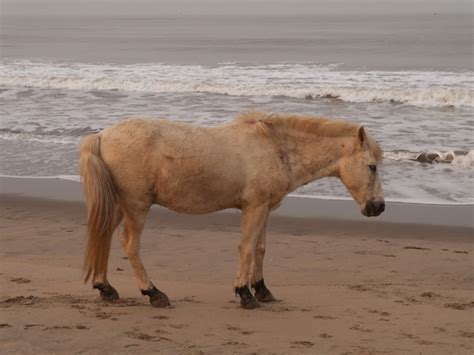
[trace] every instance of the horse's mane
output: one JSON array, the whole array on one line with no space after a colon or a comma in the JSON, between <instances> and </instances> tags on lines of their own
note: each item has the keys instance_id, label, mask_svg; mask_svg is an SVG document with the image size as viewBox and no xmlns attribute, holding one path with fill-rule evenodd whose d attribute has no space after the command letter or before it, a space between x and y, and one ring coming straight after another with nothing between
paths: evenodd
<instances>
[{"instance_id":1,"label":"horse's mane","mask_svg":"<svg viewBox=\"0 0 474 355\"><path fill-rule=\"evenodd\" d=\"M314 116L304 115L285 114L269 113L261 111L252 110L239 114L234 120L234 122L240 122L248 124L254 124L257 131L264 136L271 136L273 133L271 127L279 127L286 130L290 130L305 133L309 133L321 137L356 137L361 125L343 120L332 119ZM376 141L366 133L369 150L374 154L375 158L380 161L382 158L382 150Z\"/></svg>"}]
</instances>

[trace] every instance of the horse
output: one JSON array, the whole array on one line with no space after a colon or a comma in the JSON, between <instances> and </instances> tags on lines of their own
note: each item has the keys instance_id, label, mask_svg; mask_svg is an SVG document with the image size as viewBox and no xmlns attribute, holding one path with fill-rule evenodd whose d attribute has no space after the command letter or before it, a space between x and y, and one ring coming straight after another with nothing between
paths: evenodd
<instances>
[{"instance_id":1,"label":"horse","mask_svg":"<svg viewBox=\"0 0 474 355\"><path fill-rule=\"evenodd\" d=\"M99 289L101 298L105 301L117 300L120 296L107 280L108 261L113 233L123 220L121 242L136 276L141 293L149 297L151 305L157 307L171 306L168 297L152 283L140 258L140 239L148 211L154 203L176 212L191 214L204 214L230 208L241 209L240 265L234 283L234 293L240 297L240 305L245 309L257 308L263 302L274 302L275 298L263 280L263 262L265 253L267 220L271 211L277 208L286 195L303 185L324 177L339 177L360 208L362 214L369 217L381 215L385 208L384 197L379 175L382 151L377 142L369 136L363 126L346 121L310 116L249 111L240 114L233 120L225 124L209 127L180 123L164 119L142 118L130 118L113 125L96 134L86 136L80 143L80 174L88 212L87 237L84 267L84 283L92 278L93 289Z\"/></svg>"}]
</instances>

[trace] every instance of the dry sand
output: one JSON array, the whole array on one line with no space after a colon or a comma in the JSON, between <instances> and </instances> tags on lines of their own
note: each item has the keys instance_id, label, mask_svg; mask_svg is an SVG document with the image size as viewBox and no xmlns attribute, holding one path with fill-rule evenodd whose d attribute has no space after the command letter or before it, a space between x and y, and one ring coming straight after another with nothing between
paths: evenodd
<instances>
[{"instance_id":1,"label":"dry sand","mask_svg":"<svg viewBox=\"0 0 474 355\"><path fill-rule=\"evenodd\" d=\"M279 301L254 310L242 310L232 292L232 284L238 261L239 216L233 213L201 216L189 216L153 211L149 216L142 244L142 257L155 284L170 296L173 307L169 309L152 308L139 292L129 264L120 248L117 235L114 241L109 268L109 280L121 294L121 300L113 305L99 301L97 292L81 282L82 253L84 248L85 210L81 203L51 201L3 195L1 199L0 249L1 257L0 331L1 353L116 353L211 354L216 353L337 354L408 353L471 354L474 348L473 248L472 229L380 223L370 223L274 218L270 220L265 272L266 282Z\"/></svg>"}]
</instances>

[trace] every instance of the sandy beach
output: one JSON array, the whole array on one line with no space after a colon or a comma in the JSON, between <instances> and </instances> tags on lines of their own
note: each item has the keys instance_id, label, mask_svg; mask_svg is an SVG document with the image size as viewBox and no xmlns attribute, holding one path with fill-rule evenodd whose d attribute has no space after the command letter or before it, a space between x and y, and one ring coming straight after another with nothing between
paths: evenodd
<instances>
[{"instance_id":1,"label":"sandy beach","mask_svg":"<svg viewBox=\"0 0 474 355\"><path fill-rule=\"evenodd\" d=\"M112 304L100 302L97 292L81 282L81 272L86 218L84 205L78 201L59 201L4 194L1 198L1 257L0 334L2 353L113 353L216 354L227 353L290 354L374 354L378 353L469 354L474 349L472 249L472 228L419 225L397 223L307 219L274 216L270 220L265 272L266 283L279 301L251 311L241 309L232 291L232 282L238 261L239 213L231 213L196 216L177 215L163 210L150 212L143 238L142 251L144 262L155 284L171 297L171 309L152 308L139 292L129 264L119 245L118 236L114 238L108 277L120 294L121 300Z\"/></svg>"}]
</instances>

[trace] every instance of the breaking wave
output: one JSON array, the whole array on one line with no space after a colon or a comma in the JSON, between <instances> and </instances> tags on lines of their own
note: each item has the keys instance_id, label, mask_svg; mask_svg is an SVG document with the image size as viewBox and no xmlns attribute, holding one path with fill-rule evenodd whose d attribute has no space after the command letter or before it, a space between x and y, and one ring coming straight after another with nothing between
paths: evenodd
<instances>
[{"instance_id":1,"label":"breaking wave","mask_svg":"<svg viewBox=\"0 0 474 355\"><path fill-rule=\"evenodd\" d=\"M26 87L97 91L114 90L126 92L189 93L199 92L237 96L280 96L304 99L333 99L356 103L371 102L402 104L424 107L474 107L474 81L471 72L432 72L410 71L401 72L341 70L337 64L324 66L312 63L301 64L241 65L230 63L213 66L190 65L186 66L155 64L111 65L63 64L23 61L13 61L3 64L0 76L0 86L15 87Z\"/></svg>"}]
</instances>

